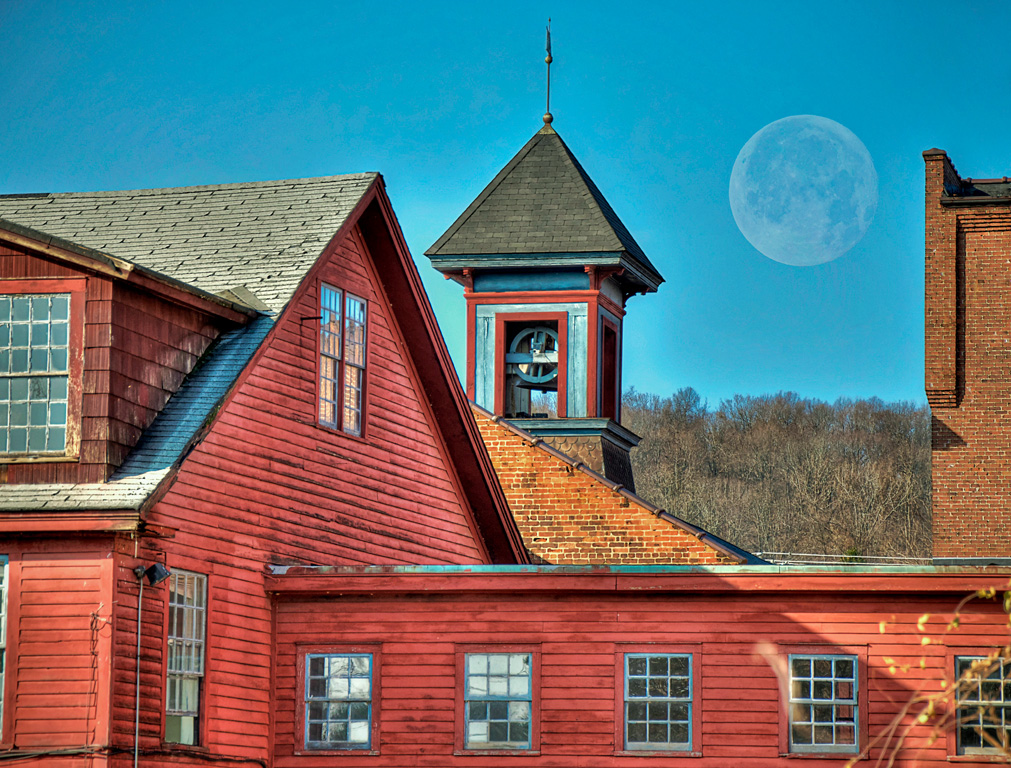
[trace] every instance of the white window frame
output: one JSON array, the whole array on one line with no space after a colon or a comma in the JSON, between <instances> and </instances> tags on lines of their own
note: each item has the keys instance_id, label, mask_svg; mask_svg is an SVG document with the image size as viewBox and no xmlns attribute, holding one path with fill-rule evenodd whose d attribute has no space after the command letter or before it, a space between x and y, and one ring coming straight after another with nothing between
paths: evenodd
<instances>
[{"instance_id":1,"label":"white window frame","mask_svg":"<svg viewBox=\"0 0 1011 768\"><path fill-rule=\"evenodd\" d=\"M1011 689L1011 661L999 658L987 663L987 657L979 655L955 655L955 672L960 680L957 713L956 736L956 752L960 755L999 755L1011 747L1011 697L1005 692ZM997 738L1003 730L1003 749L989 744L982 736L981 729L997 730ZM970 731L978 736L979 745L963 746L963 731ZM971 666L977 661L984 669L992 664L992 670L986 678L980 678L978 671L975 675ZM983 690L985 684L989 690Z\"/></svg>"},{"instance_id":2,"label":"white window frame","mask_svg":"<svg viewBox=\"0 0 1011 768\"><path fill-rule=\"evenodd\" d=\"M203 693L203 680L206 662L207 575L179 570L173 570L169 578L166 683L166 742L193 745L199 745ZM170 733L170 726L179 733ZM182 594L182 601L176 598Z\"/></svg>"},{"instance_id":3,"label":"white window frame","mask_svg":"<svg viewBox=\"0 0 1011 768\"><path fill-rule=\"evenodd\" d=\"M351 652L309 652L305 656L304 701L304 744L306 750L370 750L372 746L375 680L375 659L373 653ZM344 738L330 738L332 733L338 733L344 725ZM322 670L313 669L322 666Z\"/></svg>"},{"instance_id":4,"label":"white window frame","mask_svg":"<svg viewBox=\"0 0 1011 768\"><path fill-rule=\"evenodd\" d=\"M690 751L693 743L693 659L691 653L666 653L630 652L624 654L624 694L623 731L624 749L630 751ZM630 724L641 724L646 727L645 740L630 739ZM685 740L671 741L673 727L682 725L685 729ZM672 659L685 664L687 671L683 674L670 672ZM665 733L665 740L650 740L662 727ZM684 715L679 714L683 707Z\"/></svg>"},{"instance_id":5,"label":"white window frame","mask_svg":"<svg viewBox=\"0 0 1011 768\"><path fill-rule=\"evenodd\" d=\"M790 753L858 753L860 740L859 691L859 657L849 654L813 654L791 653L788 658L790 681L788 714L788 743ZM812 731L810 741L795 741L795 729L810 726ZM839 742L838 732L852 729L853 743ZM837 666L841 663L851 663L852 676L844 676L838 673ZM817 738L827 727L832 729L832 742L818 742ZM810 669L804 677L799 676L795 664L807 661ZM827 675L815 669L816 664L822 667L826 661L832 665Z\"/></svg>"}]
</instances>

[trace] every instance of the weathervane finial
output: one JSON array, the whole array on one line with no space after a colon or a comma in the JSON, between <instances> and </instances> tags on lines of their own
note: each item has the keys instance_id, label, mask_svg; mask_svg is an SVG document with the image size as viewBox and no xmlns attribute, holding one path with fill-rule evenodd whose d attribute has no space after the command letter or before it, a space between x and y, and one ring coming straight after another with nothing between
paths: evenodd
<instances>
[{"instance_id":1,"label":"weathervane finial","mask_svg":"<svg viewBox=\"0 0 1011 768\"><path fill-rule=\"evenodd\" d=\"M553 60L551 52L551 43L550 26L551 20L549 16L548 24L546 28L546 53L545 62L547 66L547 81L546 112L543 117L543 120L546 125L553 121L553 117L550 111L550 66Z\"/></svg>"}]
</instances>

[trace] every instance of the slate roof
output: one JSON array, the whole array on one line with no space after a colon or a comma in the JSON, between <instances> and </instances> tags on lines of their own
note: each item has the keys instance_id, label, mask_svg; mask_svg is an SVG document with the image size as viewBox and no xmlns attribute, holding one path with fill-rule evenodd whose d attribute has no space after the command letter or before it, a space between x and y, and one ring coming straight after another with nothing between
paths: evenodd
<instances>
[{"instance_id":1,"label":"slate roof","mask_svg":"<svg viewBox=\"0 0 1011 768\"><path fill-rule=\"evenodd\" d=\"M663 279L561 138L550 126L545 126L532 137L433 246L426 251L436 268L444 271L477 266L500 267L523 263L523 257L537 256L539 265L547 266L574 261L625 266L639 287L654 292Z\"/></svg>"},{"instance_id":2,"label":"slate roof","mask_svg":"<svg viewBox=\"0 0 1011 768\"><path fill-rule=\"evenodd\" d=\"M291 297L299 282L379 174L366 173L291 180L110 192L0 195L0 217L148 268L198 288L258 308L279 312Z\"/></svg>"},{"instance_id":3,"label":"slate roof","mask_svg":"<svg viewBox=\"0 0 1011 768\"><path fill-rule=\"evenodd\" d=\"M143 435L139 443L107 483L69 484L21 484L0 486L0 511L138 510L167 477L193 441L201 427L217 406L273 325L273 319L263 315L245 326L225 334L215 342Z\"/></svg>"},{"instance_id":4,"label":"slate roof","mask_svg":"<svg viewBox=\"0 0 1011 768\"><path fill-rule=\"evenodd\" d=\"M291 180L112 192L0 195L0 218L62 240L66 246L82 246L141 266L207 292L269 314L281 312L306 273L379 175L372 173ZM211 346L108 483L0 485L0 512L140 510L170 475L273 325L273 318L263 314L245 326L223 335Z\"/></svg>"}]
</instances>

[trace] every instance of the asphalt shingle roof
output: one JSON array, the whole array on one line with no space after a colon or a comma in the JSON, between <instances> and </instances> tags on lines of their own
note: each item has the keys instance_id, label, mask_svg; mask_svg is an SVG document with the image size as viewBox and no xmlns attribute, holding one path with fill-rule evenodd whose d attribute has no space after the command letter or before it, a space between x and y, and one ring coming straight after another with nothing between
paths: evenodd
<instances>
[{"instance_id":1,"label":"asphalt shingle roof","mask_svg":"<svg viewBox=\"0 0 1011 768\"><path fill-rule=\"evenodd\" d=\"M622 258L630 262L654 290L662 278L596 186L557 133L548 125L532 137L433 246L426 251L436 265L450 262L452 256L487 257L533 254L614 254L616 264Z\"/></svg>"},{"instance_id":2,"label":"asphalt shingle roof","mask_svg":"<svg viewBox=\"0 0 1011 768\"><path fill-rule=\"evenodd\" d=\"M141 265L211 293L237 298L247 291L273 313L282 310L307 271L379 174L366 173L292 180L109 192L40 194L0 196L0 217L14 222Z\"/></svg>"}]
</instances>

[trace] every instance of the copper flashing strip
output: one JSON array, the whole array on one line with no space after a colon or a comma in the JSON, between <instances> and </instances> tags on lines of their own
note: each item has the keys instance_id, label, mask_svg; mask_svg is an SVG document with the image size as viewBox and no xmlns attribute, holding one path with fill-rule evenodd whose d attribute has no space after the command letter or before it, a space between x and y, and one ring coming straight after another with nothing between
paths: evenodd
<instances>
[{"instance_id":1,"label":"copper flashing strip","mask_svg":"<svg viewBox=\"0 0 1011 768\"><path fill-rule=\"evenodd\" d=\"M471 402L472 409L480 415L505 428L531 445L545 452L569 466L581 471L606 487L639 506L646 511L694 536L711 548L738 563L746 563L746 559L726 546L706 531L695 526L652 504L633 493L621 484L610 480L599 473L544 442L530 433L515 426L505 419L488 411L475 403Z\"/></svg>"}]
</instances>

